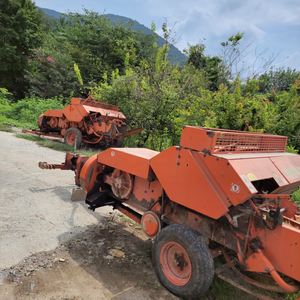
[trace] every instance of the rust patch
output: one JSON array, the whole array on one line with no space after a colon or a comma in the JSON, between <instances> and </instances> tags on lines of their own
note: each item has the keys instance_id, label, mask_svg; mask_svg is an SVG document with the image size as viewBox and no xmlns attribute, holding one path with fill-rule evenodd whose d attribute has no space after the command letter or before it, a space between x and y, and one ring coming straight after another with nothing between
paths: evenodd
<instances>
[{"instance_id":1,"label":"rust patch","mask_svg":"<svg viewBox=\"0 0 300 300\"><path fill-rule=\"evenodd\" d=\"M265 229L265 226L261 217L256 215L253 215L253 223L255 227L255 228L264 229Z\"/></svg>"},{"instance_id":2,"label":"rust patch","mask_svg":"<svg viewBox=\"0 0 300 300\"><path fill-rule=\"evenodd\" d=\"M215 134L215 132L211 131L206 132L206 134L211 138L213 138Z\"/></svg>"},{"instance_id":3,"label":"rust patch","mask_svg":"<svg viewBox=\"0 0 300 300\"><path fill-rule=\"evenodd\" d=\"M199 225L199 230L201 234L202 235L207 238L211 239L212 237L213 229L213 225L211 221L205 219L203 220L198 223Z\"/></svg>"},{"instance_id":4,"label":"rust patch","mask_svg":"<svg viewBox=\"0 0 300 300\"><path fill-rule=\"evenodd\" d=\"M183 208L177 205L175 205L174 208L174 213L175 217L179 220L181 224L185 224L187 222L188 216L188 210L185 208Z\"/></svg>"},{"instance_id":5,"label":"rust patch","mask_svg":"<svg viewBox=\"0 0 300 300\"><path fill-rule=\"evenodd\" d=\"M148 209L150 202L151 201L147 201L144 197L142 200L138 200L134 194L131 194L130 198L123 202L131 206L142 211L146 211Z\"/></svg>"},{"instance_id":6,"label":"rust patch","mask_svg":"<svg viewBox=\"0 0 300 300\"><path fill-rule=\"evenodd\" d=\"M201 150L202 153L204 153L204 158L208 155L210 155L211 154L209 150L205 148L206 149Z\"/></svg>"}]
</instances>

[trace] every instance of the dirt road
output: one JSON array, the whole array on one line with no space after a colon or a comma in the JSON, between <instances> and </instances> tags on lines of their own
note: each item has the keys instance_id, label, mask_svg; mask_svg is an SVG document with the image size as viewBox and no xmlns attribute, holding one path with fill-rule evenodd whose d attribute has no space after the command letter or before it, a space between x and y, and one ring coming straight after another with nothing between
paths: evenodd
<instances>
[{"instance_id":1,"label":"dirt road","mask_svg":"<svg viewBox=\"0 0 300 300\"><path fill-rule=\"evenodd\" d=\"M71 202L71 191L75 187L72 171L42 170L37 167L38 161L47 161L53 163L60 163L64 161L64 153L40 147L33 142L18 138L12 133L0 132L0 294L1 300L26 299L111 299L115 300L138 299L179 299L172 295L159 284L152 268L150 259L151 241L145 239L137 225L128 219L114 213L108 208L102 208L94 212L89 211L83 201Z\"/></svg>"}]
</instances>

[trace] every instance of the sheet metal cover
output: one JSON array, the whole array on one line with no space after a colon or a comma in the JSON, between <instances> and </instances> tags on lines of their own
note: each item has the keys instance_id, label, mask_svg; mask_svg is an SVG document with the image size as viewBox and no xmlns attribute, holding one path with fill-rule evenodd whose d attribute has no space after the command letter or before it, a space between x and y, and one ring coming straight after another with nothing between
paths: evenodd
<instances>
[{"instance_id":1,"label":"sheet metal cover","mask_svg":"<svg viewBox=\"0 0 300 300\"><path fill-rule=\"evenodd\" d=\"M254 186L250 182L258 180L269 179L267 178L272 178L276 181L279 186L287 185L288 183L284 176L280 172L269 158L265 157L266 158L245 159L237 160L239 159L233 160L228 160L232 166L247 185L250 190L255 193ZM253 186L253 188L249 187Z\"/></svg>"},{"instance_id":2,"label":"sheet metal cover","mask_svg":"<svg viewBox=\"0 0 300 300\"><path fill-rule=\"evenodd\" d=\"M82 105L86 111L90 113L91 112L99 112L101 115L106 116L122 119L126 119L126 118L123 113L119 112L120 111L115 111L107 109L94 107L85 105Z\"/></svg>"},{"instance_id":3,"label":"sheet metal cover","mask_svg":"<svg viewBox=\"0 0 300 300\"><path fill-rule=\"evenodd\" d=\"M279 157L270 158L270 159L273 163L280 171L289 183L293 183L299 181L300 181L300 155L294 154L290 154L285 156Z\"/></svg>"},{"instance_id":4,"label":"sheet metal cover","mask_svg":"<svg viewBox=\"0 0 300 300\"><path fill-rule=\"evenodd\" d=\"M146 179L148 178L150 168L149 164L149 160L160 153L159 152L143 148L110 148L98 154L98 162L115 168Z\"/></svg>"}]
</instances>

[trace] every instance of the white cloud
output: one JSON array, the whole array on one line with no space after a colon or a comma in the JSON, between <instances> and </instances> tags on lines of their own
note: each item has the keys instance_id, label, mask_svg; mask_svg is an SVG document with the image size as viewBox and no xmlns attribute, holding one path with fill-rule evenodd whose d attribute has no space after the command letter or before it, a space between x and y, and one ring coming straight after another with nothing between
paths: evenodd
<instances>
[{"instance_id":1,"label":"white cloud","mask_svg":"<svg viewBox=\"0 0 300 300\"><path fill-rule=\"evenodd\" d=\"M182 36L181 42L175 45L181 50L187 47L187 43L196 44L205 38L205 43L207 46L207 52L214 55L220 53L220 43L226 40L232 35L238 32L245 32L245 36L242 42L245 46L254 40L253 46L262 49L268 48L277 53L282 49L282 57L285 57L292 53L296 53L300 47L300 0L212 0L208 1L190 0L148 0L144 1L136 0L113 0L109 1L93 0L73 0L73 2L57 0L36 0L36 4L41 7L49 8L64 12L68 9L72 11L81 11L82 6L88 9L97 11L101 13L106 9L106 13L116 14L131 18L150 28L151 20L156 22L158 34L162 35L161 26L165 21L166 17L169 27L173 27L176 21L175 31ZM296 59L295 67L300 70L300 62ZM285 61L291 66L292 62L290 59Z\"/></svg>"}]
</instances>

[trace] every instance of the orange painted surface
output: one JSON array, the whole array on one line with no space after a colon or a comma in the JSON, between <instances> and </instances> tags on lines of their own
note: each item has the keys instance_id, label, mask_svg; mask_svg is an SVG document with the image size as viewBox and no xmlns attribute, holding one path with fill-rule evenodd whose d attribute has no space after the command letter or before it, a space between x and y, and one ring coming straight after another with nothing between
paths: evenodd
<instances>
[{"instance_id":1,"label":"orange painted surface","mask_svg":"<svg viewBox=\"0 0 300 300\"><path fill-rule=\"evenodd\" d=\"M191 277L192 273L192 265L189 256L183 247L179 244L175 242L171 241L164 244L160 252L160 262L162 270L170 282L177 286L181 286L186 285L189 281ZM182 256L182 261L180 262L176 258L179 252Z\"/></svg>"},{"instance_id":2,"label":"orange painted surface","mask_svg":"<svg viewBox=\"0 0 300 300\"><path fill-rule=\"evenodd\" d=\"M257 193L257 191L252 184L238 173L233 167L231 162L226 159L219 157L208 155L205 158L201 152L199 155L204 161L209 170L224 192L232 205L237 205L245 201L250 198L253 193ZM244 160L239 160L240 164L244 162ZM230 204L227 205L230 206Z\"/></svg>"},{"instance_id":3,"label":"orange painted surface","mask_svg":"<svg viewBox=\"0 0 300 300\"><path fill-rule=\"evenodd\" d=\"M79 105L68 105L62 110L68 122L78 122L82 121L83 118L88 115L88 112L83 106Z\"/></svg>"},{"instance_id":4,"label":"orange painted surface","mask_svg":"<svg viewBox=\"0 0 300 300\"><path fill-rule=\"evenodd\" d=\"M92 170L91 169L97 162L97 154L95 154L86 161L81 170L80 175L81 180L80 183L84 191L88 192L91 188L89 183L91 182L91 176L88 174L91 174ZM88 180L88 176L90 176L89 178ZM93 187L93 184L92 185Z\"/></svg>"},{"instance_id":5,"label":"orange painted surface","mask_svg":"<svg viewBox=\"0 0 300 300\"><path fill-rule=\"evenodd\" d=\"M159 181L157 180L153 181L149 183L148 180L137 176L135 176L134 181L134 186L132 191L132 195L130 197L126 202L129 205L143 212L144 212L161 196L162 192L162 187ZM160 204L156 204L152 210L156 212L156 210L160 209ZM144 202L145 206L142 206L140 202Z\"/></svg>"},{"instance_id":6,"label":"orange painted surface","mask_svg":"<svg viewBox=\"0 0 300 300\"><path fill-rule=\"evenodd\" d=\"M199 127L185 126L182 131L180 143L180 146L191 149L199 151L210 151L212 150L213 138L208 136L206 131Z\"/></svg>"},{"instance_id":7,"label":"orange painted surface","mask_svg":"<svg viewBox=\"0 0 300 300\"><path fill-rule=\"evenodd\" d=\"M155 237L158 232L159 232L160 228L160 221L158 216L152 212L148 212L143 215L141 220L142 230L150 237Z\"/></svg>"},{"instance_id":8,"label":"orange painted surface","mask_svg":"<svg viewBox=\"0 0 300 300\"><path fill-rule=\"evenodd\" d=\"M237 153L266 152L284 152L286 147L287 137L274 135L249 132L208 128L185 126L182 131L180 145L183 147L207 153L224 153L233 152Z\"/></svg>"},{"instance_id":9,"label":"orange painted surface","mask_svg":"<svg viewBox=\"0 0 300 300\"><path fill-rule=\"evenodd\" d=\"M269 158L260 158L254 159L248 159L230 160L229 162L240 176L244 176L250 181L263 180L261 179L273 178L279 186L283 186L289 184L279 171Z\"/></svg>"},{"instance_id":10,"label":"orange painted surface","mask_svg":"<svg viewBox=\"0 0 300 300\"><path fill-rule=\"evenodd\" d=\"M263 230L259 229L255 229L253 224L251 228L251 233L252 237L258 236L262 243L264 256L265 255L275 268L275 270L281 272L286 275L298 281L300 281L300 237L300 230L289 225L282 224L284 225L278 227L273 231L265 229ZM248 266L248 271L257 271L257 266L254 264L252 264Z\"/></svg>"},{"instance_id":11,"label":"orange painted surface","mask_svg":"<svg viewBox=\"0 0 300 300\"><path fill-rule=\"evenodd\" d=\"M95 112L99 112L102 116L106 116L109 120L110 118L114 119L117 118L124 121L127 118L121 112L107 109L101 108L97 108L89 106L83 105L81 106L89 113Z\"/></svg>"},{"instance_id":12,"label":"orange painted surface","mask_svg":"<svg viewBox=\"0 0 300 300\"><path fill-rule=\"evenodd\" d=\"M199 157L193 156L191 151L187 149L181 149L178 147L171 147L152 158L150 164L158 179L161 183L167 194L170 199L175 202L213 218L217 219L228 211L228 201L224 192L214 179L211 173L205 164L200 161Z\"/></svg>"},{"instance_id":13,"label":"orange painted surface","mask_svg":"<svg viewBox=\"0 0 300 300\"><path fill-rule=\"evenodd\" d=\"M45 112L44 115L45 116L50 117L54 116L55 117L62 117L63 115L63 114L62 110L49 110Z\"/></svg>"},{"instance_id":14,"label":"orange painted surface","mask_svg":"<svg viewBox=\"0 0 300 300\"><path fill-rule=\"evenodd\" d=\"M279 169L282 174L286 179L289 183L300 182L300 156L298 155L289 153L288 155L280 157L272 158L271 159L271 160L275 166Z\"/></svg>"},{"instance_id":15,"label":"orange painted surface","mask_svg":"<svg viewBox=\"0 0 300 300\"><path fill-rule=\"evenodd\" d=\"M111 110L118 111L118 106L98 101L95 101L91 95L88 95L90 96L86 99L80 98L72 98L71 100L71 104L78 105L85 105L94 107L107 109Z\"/></svg>"},{"instance_id":16,"label":"orange painted surface","mask_svg":"<svg viewBox=\"0 0 300 300\"><path fill-rule=\"evenodd\" d=\"M89 129L93 132L95 131L96 132L107 132L111 129L112 125L110 122L110 124L106 124L106 122L101 122L99 127L99 123L95 123L92 125L94 126Z\"/></svg>"},{"instance_id":17,"label":"orange painted surface","mask_svg":"<svg viewBox=\"0 0 300 300\"><path fill-rule=\"evenodd\" d=\"M159 152L147 149L141 148L110 148L98 154L98 162L105 164L120 170L125 171L131 174L147 179L150 171L149 160L156 156Z\"/></svg>"},{"instance_id":18,"label":"orange painted surface","mask_svg":"<svg viewBox=\"0 0 300 300\"><path fill-rule=\"evenodd\" d=\"M126 137L140 132L144 128L135 128L127 131L126 118L123 113L118 110L118 106L96 101L93 98L90 93L87 99L76 98L72 98L71 103L61 110L49 110L40 116L38 120L38 125L41 131L35 131L34 134L40 134L50 136L54 136L51 134L56 134L55 137L64 137L65 133L68 128L77 128L82 133L82 141L88 143L105 145L105 146L110 147L114 145L117 145L116 140L121 137Z\"/></svg>"}]
</instances>

